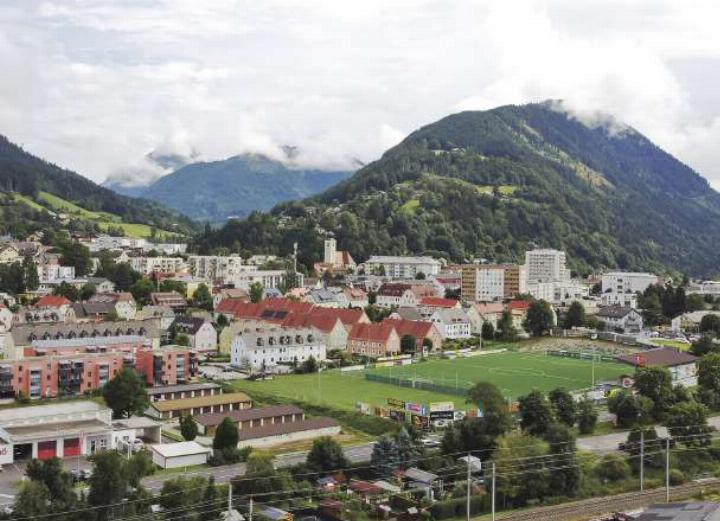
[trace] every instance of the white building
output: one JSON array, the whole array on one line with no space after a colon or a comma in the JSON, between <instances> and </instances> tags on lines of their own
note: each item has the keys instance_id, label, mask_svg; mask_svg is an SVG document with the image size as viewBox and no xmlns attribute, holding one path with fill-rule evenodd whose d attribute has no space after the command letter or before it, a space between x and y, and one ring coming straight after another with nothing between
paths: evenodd
<instances>
[{"instance_id":1,"label":"white building","mask_svg":"<svg viewBox=\"0 0 720 521\"><path fill-rule=\"evenodd\" d=\"M566 252L553 249L537 249L526 252L525 262L527 273L527 280L528 286L532 283L542 283L569 280L570 276L570 272L566 267Z\"/></svg>"},{"instance_id":2,"label":"white building","mask_svg":"<svg viewBox=\"0 0 720 521\"><path fill-rule=\"evenodd\" d=\"M329 238L324 241L324 263L329 264L335 264L337 252L336 241L334 238Z\"/></svg>"},{"instance_id":3,"label":"white building","mask_svg":"<svg viewBox=\"0 0 720 521\"><path fill-rule=\"evenodd\" d=\"M290 366L294 363L300 364L311 356L315 358L318 362L326 359L326 346L322 332L314 328L294 328L269 327L265 328L247 328L236 335L231 345L231 364L238 367L248 366L254 370L271 369L279 364Z\"/></svg>"},{"instance_id":4,"label":"white building","mask_svg":"<svg viewBox=\"0 0 720 521\"><path fill-rule=\"evenodd\" d=\"M711 295L716 297L720 295L720 281L702 281L695 284L691 284L689 290L690 293L697 293L703 295Z\"/></svg>"},{"instance_id":5,"label":"white building","mask_svg":"<svg viewBox=\"0 0 720 521\"><path fill-rule=\"evenodd\" d=\"M597 314L597 318L605 322L606 326L606 330L613 331L618 331L628 333L639 333L643 327L643 321L642 317L638 311L632 308L616 306L600 308Z\"/></svg>"},{"instance_id":6,"label":"white building","mask_svg":"<svg viewBox=\"0 0 720 521\"><path fill-rule=\"evenodd\" d=\"M441 262L431 257L376 256L371 256L364 264L366 273L375 273L382 270L387 277L413 279L420 272L426 276L438 274L442 266Z\"/></svg>"},{"instance_id":7,"label":"white building","mask_svg":"<svg viewBox=\"0 0 720 521\"><path fill-rule=\"evenodd\" d=\"M472 331L472 324L467 314L462 309L454 308L443 308L437 310L429 317L430 321L434 323L438 329L443 339L452 339L467 338L471 337Z\"/></svg>"},{"instance_id":8,"label":"white building","mask_svg":"<svg viewBox=\"0 0 720 521\"><path fill-rule=\"evenodd\" d=\"M230 279L239 274L243 267L242 259L239 255L221 256L212 256L190 255L187 261L190 274L195 277L209 280L222 279Z\"/></svg>"},{"instance_id":9,"label":"white building","mask_svg":"<svg viewBox=\"0 0 720 521\"><path fill-rule=\"evenodd\" d=\"M475 272L475 302L488 302L502 300L505 298L505 269L499 266L489 267L478 266Z\"/></svg>"},{"instance_id":10,"label":"white building","mask_svg":"<svg viewBox=\"0 0 720 521\"><path fill-rule=\"evenodd\" d=\"M148 257L142 256L140 257L132 257L128 260L130 265L134 270L143 274L148 275L154 272L166 274L175 274L187 271L187 265L184 259L180 257Z\"/></svg>"},{"instance_id":11,"label":"white building","mask_svg":"<svg viewBox=\"0 0 720 521\"><path fill-rule=\"evenodd\" d=\"M74 279L76 275L74 266L62 266L58 264L50 263L52 264L42 264L37 266L38 276L40 281L48 282L60 279Z\"/></svg>"},{"instance_id":12,"label":"white building","mask_svg":"<svg viewBox=\"0 0 720 521\"><path fill-rule=\"evenodd\" d=\"M615 271L603 274L601 282L603 294L607 293L626 294L634 294L644 292L649 286L657 284L659 280L658 276L651 273Z\"/></svg>"},{"instance_id":13,"label":"white building","mask_svg":"<svg viewBox=\"0 0 720 521\"><path fill-rule=\"evenodd\" d=\"M615 306L628 307L636 309L637 307L637 294L633 293L614 293L602 293L600 297L601 304L604 306Z\"/></svg>"},{"instance_id":14,"label":"white building","mask_svg":"<svg viewBox=\"0 0 720 521\"><path fill-rule=\"evenodd\" d=\"M233 283L236 288L240 288L247 291L253 283L258 282L266 289L270 288L273 289L281 287L285 282L287 271L283 270L260 270L253 266L242 266L238 273L225 282ZM298 288L303 286L303 274L297 273Z\"/></svg>"},{"instance_id":15,"label":"white building","mask_svg":"<svg viewBox=\"0 0 720 521\"><path fill-rule=\"evenodd\" d=\"M155 464L162 469L179 468L206 464L209 456L212 452L211 448L205 447L194 441L185 441L172 443L158 444L152 446L152 459Z\"/></svg>"},{"instance_id":16,"label":"white building","mask_svg":"<svg viewBox=\"0 0 720 521\"><path fill-rule=\"evenodd\" d=\"M147 242L140 248L145 252L155 251L163 255L168 256L182 255L186 253L187 249L187 243L151 243Z\"/></svg>"}]
</instances>

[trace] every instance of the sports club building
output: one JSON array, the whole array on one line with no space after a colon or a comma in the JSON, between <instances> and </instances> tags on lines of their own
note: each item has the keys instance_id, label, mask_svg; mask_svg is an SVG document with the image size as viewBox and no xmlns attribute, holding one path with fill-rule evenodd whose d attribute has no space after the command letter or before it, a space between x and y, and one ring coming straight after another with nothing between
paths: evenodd
<instances>
[{"instance_id":1,"label":"sports club building","mask_svg":"<svg viewBox=\"0 0 720 521\"><path fill-rule=\"evenodd\" d=\"M140 423L128 421L112 421L111 409L91 401L73 401L73 402L27 407L4 409L0 415L0 465L36 458L43 460L55 457L65 458L91 454L98 450L113 449L121 442L130 442L140 435L155 438L159 441L160 427L151 420L138 418L137 420L147 420Z\"/></svg>"}]
</instances>

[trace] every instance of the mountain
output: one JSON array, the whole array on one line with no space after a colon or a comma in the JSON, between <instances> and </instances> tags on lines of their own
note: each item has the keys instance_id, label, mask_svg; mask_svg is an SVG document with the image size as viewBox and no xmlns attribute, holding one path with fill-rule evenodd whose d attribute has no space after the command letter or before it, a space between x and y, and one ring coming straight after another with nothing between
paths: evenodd
<instances>
[{"instance_id":1,"label":"mountain","mask_svg":"<svg viewBox=\"0 0 720 521\"><path fill-rule=\"evenodd\" d=\"M244 221L231 221L221 229L206 232L198 241L204 251L227 245L249 251L288 252L296 240L300 246L300 260L308 265L322 257L322 233L333 233L338 239L338 248L346 249L360 261L372 254L426 253L458 261L481 258L497 261L521 261L525 250L534 246L566 249L573 269L583 274L602 267L629 269L676 270L699 276L717 274L720 264L720 197L699 174L653 144L639 132L607 117L587 124L563 110L559 101L458 113L421 128L345 181L310 199L279 205L269 214L254 214Z\"/></svg>"},{"instance_id":2,"label":"mountain","mask_svg":"<svg viewBox=\"0 0 720 521\"><path fill-rule=\"evenodd\" d=\"M48 227L60 228L57 217L63 213L70 222L70 229L100 230L105 231L109 228L122 229L129 235L149 235L153 229L170 233L190 234L197 231L197 225L189 219L154 202L122 196L100 186L76 173L45 161L27 152L0 135L0 211L3 217L0 223L0 232L21 236L25 232Z\"/></svg>"},{"instance_id":3,"label":"mountain","mask_svg":"<svg viewBox=\"0 0 720 521\"><path fill-rule=\"evenodd\" d=\"M350 176L352 172L290 169L282 163L257 154L242 154L220 161L192 163L156 180L146 188L138 191L137 187L127 195L135 194L158 202L197 220L223 222L232 217L243 217L255 210L267 211L280 202L304 198L318 193Z\"/></svg>"}]
</instances>

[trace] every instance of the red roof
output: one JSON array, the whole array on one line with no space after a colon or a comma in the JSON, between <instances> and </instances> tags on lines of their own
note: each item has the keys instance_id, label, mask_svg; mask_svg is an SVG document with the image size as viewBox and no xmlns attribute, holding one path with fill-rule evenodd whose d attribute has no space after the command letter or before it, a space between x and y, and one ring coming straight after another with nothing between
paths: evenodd
<instances>
[{"instance_id":1,"label":"red roof","mask_svg":"<svg viewBox=\"0 0 720 521\"><path fill-rule=\"evenodd\" d=\"M425 297L420 300L420 306L432 307L445 308L453 308L458 306L459 300L437 297Z\"/></svg>"},{"instance_id":2,"label":"red roof","mask_svg":"<svg viewBox=\"0 0 720 521\"><path fill-rule=\"evenodd\" d=\"M410 335L417 339L423 339L431 333L434 326L433 322L407 320L403 319L386 319L381 323L392 325L400 336L406 335Z\"/></svg>"},{"instance_id":3,"label":"red roof","mask_svg":"<svg viewBox=\"0 0 720 521\"><path fill-rule=\"evenodd\" d=\"M512 311L516 309L519 310L527 310L530 306L532 302L525 300L516 300L508 302L507 307L508 311Z\"/></svg>"},{"instance_id":4,"label":"red roof","mask_svg":"<svg viewBox=\"0 0 720 521\"><path fill-rule=\"evenodd\" d=\"M36 302L35 307L60 307L66 305L70 305L71 301L64 297L56 295L47 295L42 297Z\"/></svg>"},{"instance_id":5,"label":"red roof","mask_svg":"<svg viewBox=\"0 0 720 521\"><path fill-rule=\"evenodd\" d=\"M376 342L386 343L395 330L392 324L386 323L357 323L351 330L348 337L349 340L358 340Z\"/></svg>"},{"instance_id":6,"label":"red roof","mask_svg":"<svg viewBox=\"0 0 720 521\"><path fill-rule=\"evenodd\" d=\"M615 358L620 362L627 363L636 367L645 366L653 366L670 367L689 364L696 362L699 358L693 355L670 348L657 348L620 356Z\"/></svg>"},{"instance_id":7,"label":"red roof","mask_svg":"<svg viewBox=\"0 0 720 521\"><path fill-rule=\"evenodd\" d=\"M310 312L311 315L320 316L331 316L340 319L344 325L353 325L358 323L366 316L363 310L359 308L348 308L346 309L334 308L314 307Z\"/></svg>"},{"instance_id":8,"label":"red roof","mask_svg":"<svg viewBox=\"0 0 720 521\"><path fill-rule=\"evenodd\" d=\"M476 303L474 306L477 312L481 315L492 313L502 313L504 307L501 302L490 302L488 303Z\"/></svg>"},{"instance_id":9,"label":"red roof","mask_svg":"<svg viewBox=\"0 0 720 521\"><path fill-rule=\"evenodd\" d=\"M302 315L294 313L290 313L280 324L284 327L314 327L325 333L328 333L332 331L340 320L336 317L328 315L315 315L311 314L307 315Z\"/></svg>"},{"instance_id":10,"label":"red roof","mask_svg":"<svg viewBox=\"0 0 720 521\"><path fill-rule=\"evenodd\" d=\"M384 296L401 296L407 291L412 289L412 286L410 284L402 283L383 283L378 290L377 294Z\"/></svg>"},{"instance_id":11,"label":"red roof","mask_svg":"<svg viewBox=\"0 0 720 521\"><path fill-rule=\"evenodd\" d=\"M385 491L376 485L365 481L357 480L351 480L349 484L350 489L357 493L362 494L379 494Z\"/></svg>"}]
</instances>

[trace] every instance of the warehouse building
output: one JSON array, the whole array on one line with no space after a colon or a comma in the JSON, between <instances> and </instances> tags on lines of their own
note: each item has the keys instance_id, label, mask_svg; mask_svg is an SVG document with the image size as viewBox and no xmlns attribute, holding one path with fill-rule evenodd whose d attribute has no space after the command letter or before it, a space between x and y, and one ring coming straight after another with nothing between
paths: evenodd
<instances>
[{"instance_id":1,"label":"warehouse building","mask_svg":"<svg viewBox=\"0 0 720 521\"><path fill-rule=\"evenodd\" d=\"M183 415L188 415L192 416L217 412L227 412L236 410L249 409L252 404L250 397L244 393L240 392L235 393L219 394L189 398L169 400L164 400L152 402L146 414L157 419L170 419L179 417Z\"/></svg>"},{"instance_id":2,"label":"warehouse building","mask_svg":"<svg viewBox=\"0 0 720 521\"><path fill-rule=\"evenodd\" d=\"M227 417L237 425L239 430L251 429L271 425L301 421L305 419L305 413L299 408L292 405L276 405L267 407L231 411L226 413L215 413L198 415L194 418L204 435L209 436L214 436L216 430L222 421Z\"/></svg>"},{"instance_id":3,"label":"warehouse building","mask_svg":"<svg viewBox=\"0 0 720 521\"><path fill-rule=\"evenodd\" d=\"M239 447L265 448L281 444L327 436L333 436L340 433L340 426L335 420L325 417L317 417L293 422L279 423L252 428L239 430Z\"/></svg>"}]
</instances>

